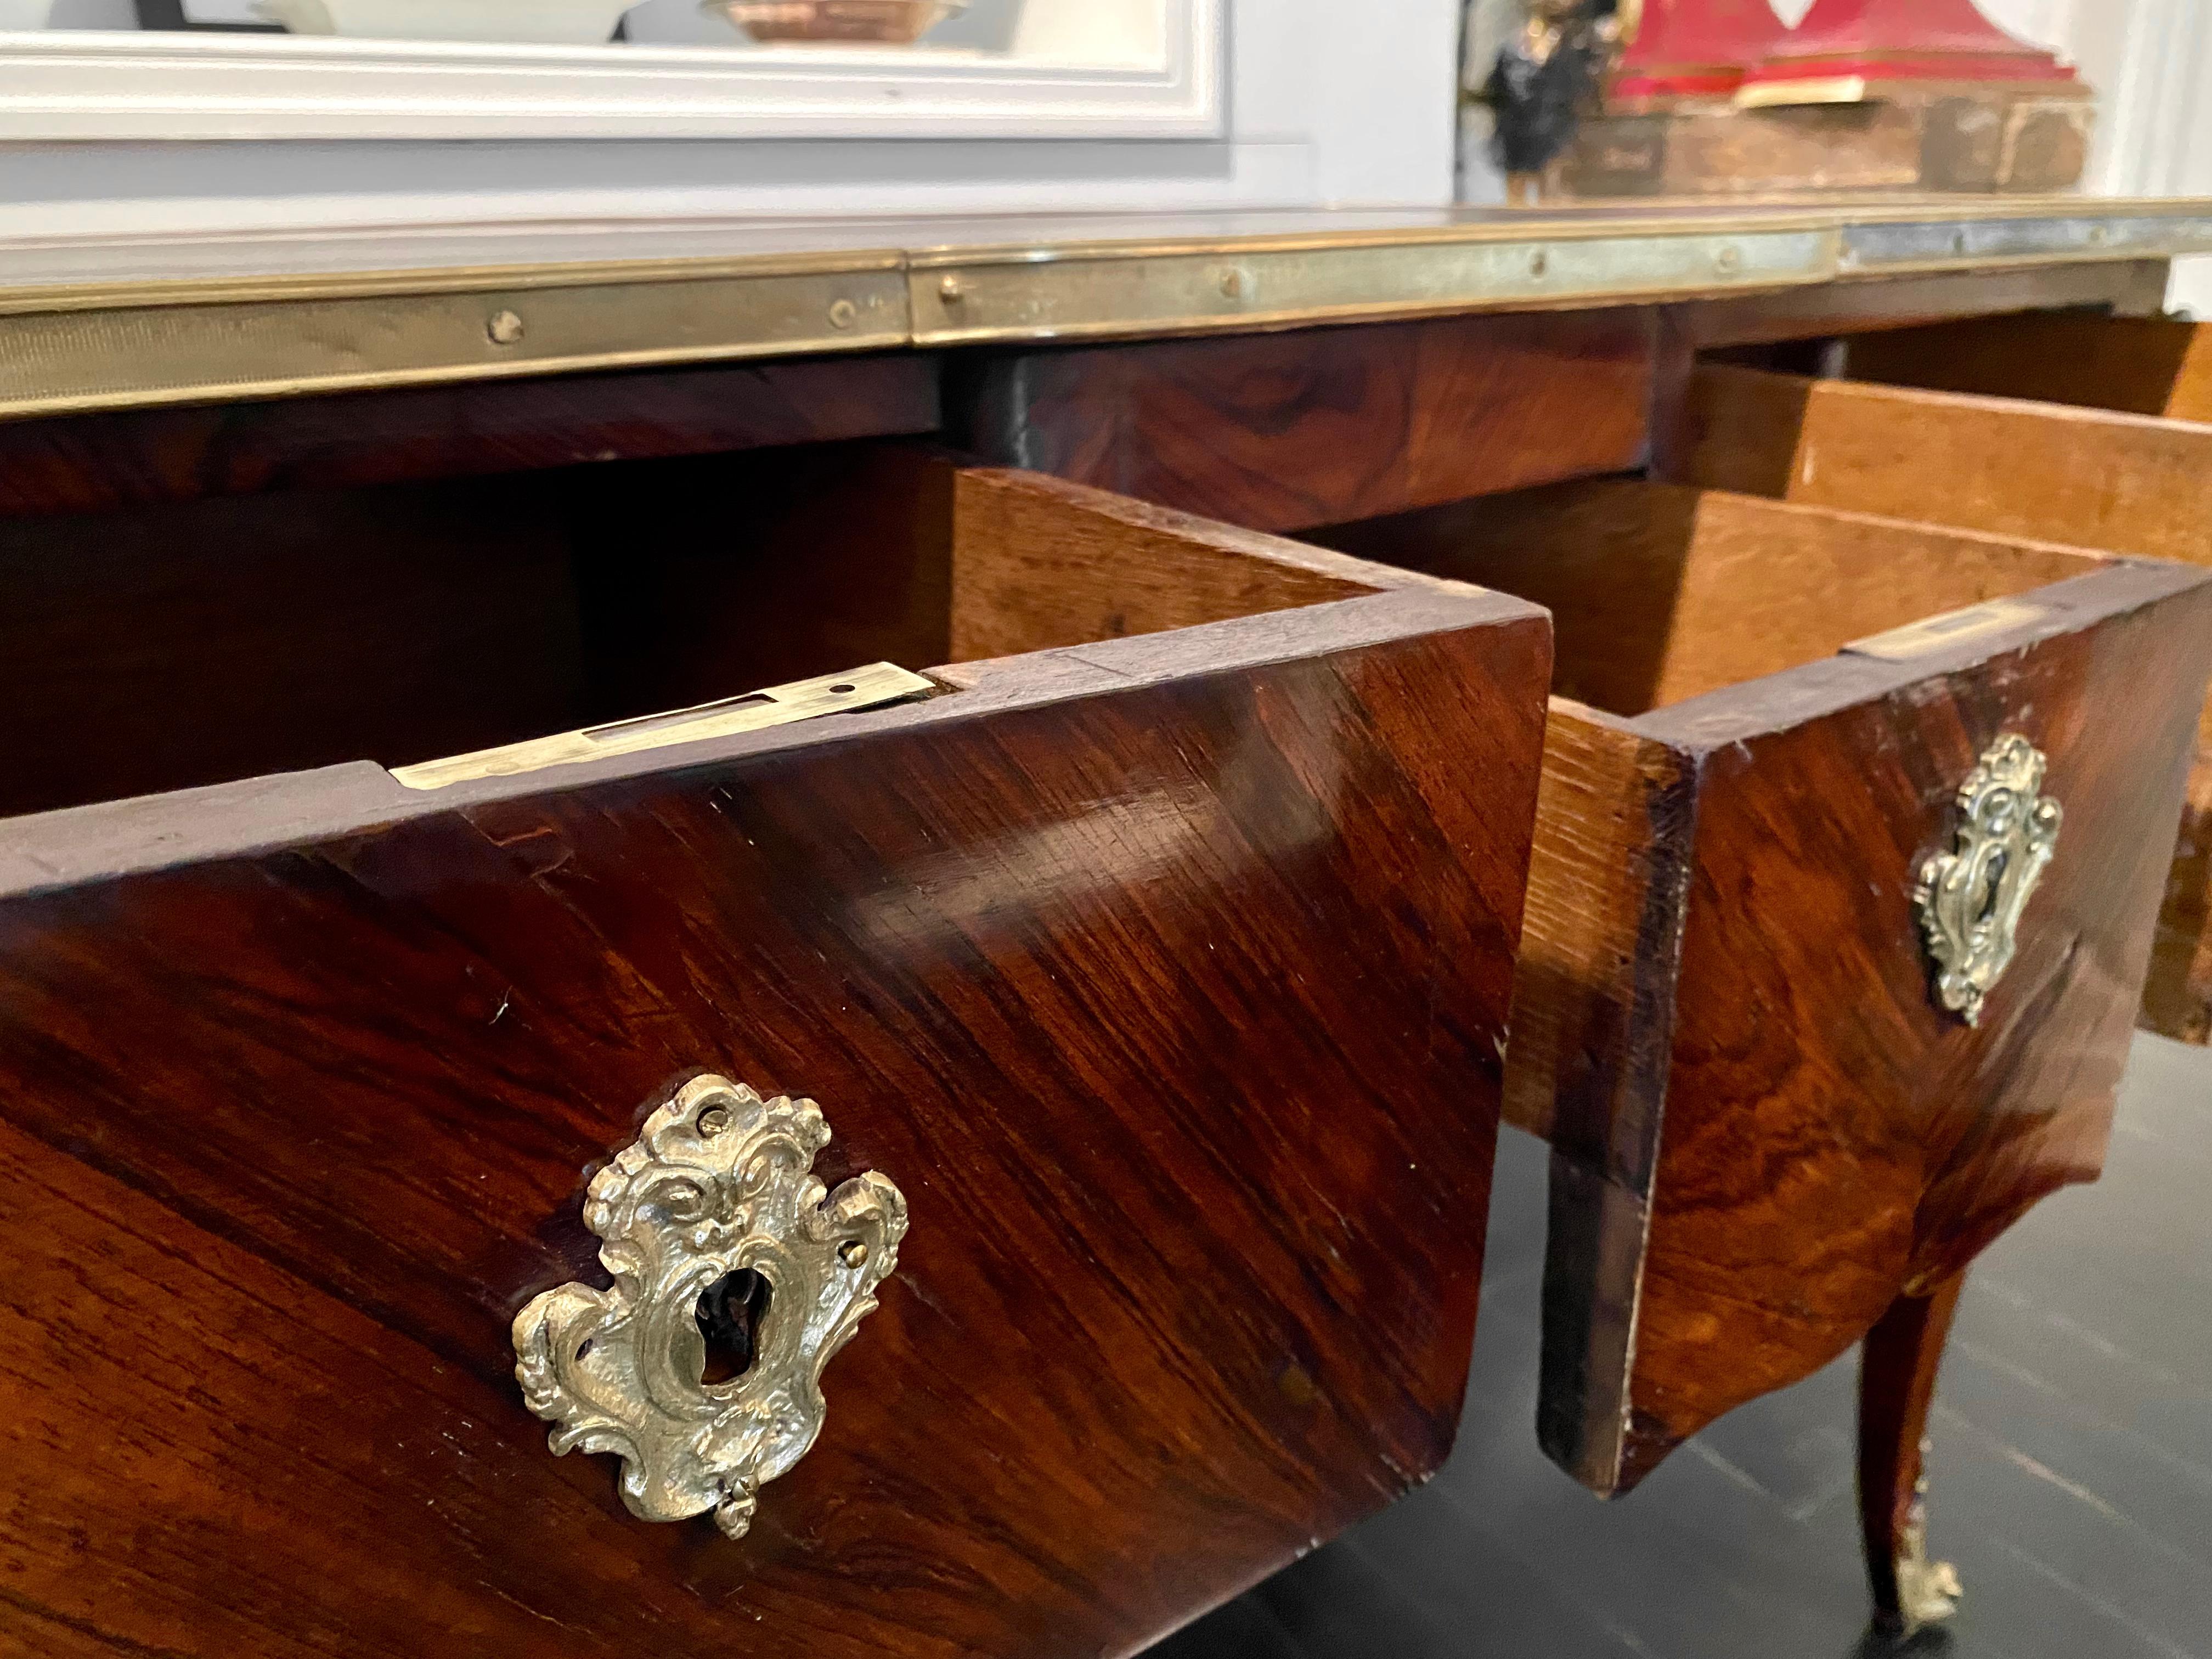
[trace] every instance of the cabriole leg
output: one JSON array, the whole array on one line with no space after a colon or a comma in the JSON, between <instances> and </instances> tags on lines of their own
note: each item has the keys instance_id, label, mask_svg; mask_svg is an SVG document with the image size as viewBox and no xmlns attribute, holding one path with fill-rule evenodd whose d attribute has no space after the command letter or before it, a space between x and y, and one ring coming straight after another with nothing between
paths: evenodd
<instances>
[{"instance_id":1,"label":"cabriole leg","mask_svg":"<svg viewBox=\"0 0 2212 1659\"><path fill-rule=\"evenodd\" d=\"M1864 1340L1860 1385L1858 1488L1863 1535L1876 1628L1899 1636L1952 1614L1961 1592L1956 1572L1948 1563L1930 1561L1926 1554L1923 1463L1925 1430L1941 1358L1963 1282L1963 1276L1952 1279L1928 1296L1899 1297Z\"/></svg>"}]
</instances>

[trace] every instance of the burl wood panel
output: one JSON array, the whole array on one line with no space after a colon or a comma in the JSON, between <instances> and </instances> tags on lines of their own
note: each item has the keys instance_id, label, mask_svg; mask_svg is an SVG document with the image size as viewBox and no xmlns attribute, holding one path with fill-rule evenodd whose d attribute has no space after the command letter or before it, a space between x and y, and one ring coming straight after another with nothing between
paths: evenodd
<instances>
[{"instance_id":1,"label":"burl wood panel","mask_svg":"<svg viewBox=\"0 0 2212 1659\"><path fill-rule=\"evenodd\" d=\"M276 489L336 488L929 431L938 425L937 368L929 359L902 355L551 378L0 422L0 515L88 512Z\"/></svg>"},{"instance_id":2,"label":"burl wood panel","mask_svg":"<svg viewBox=\"0 0 2212 1659\"><path fill-rule=\"evenodd\" d=\"M1445 1456L1465 1382L1549 652L1541 616L1500 596L1417 591L1102 644L1006 664L977 690L683 750L415 795L364 766L16 822L0 842L0 1187L5 1193L0 1408L17 1432L0 1479L6 1639L43 1652L413 1656L455 1642L482 1656L1082 1656L1127 1653L1405 1490ZM585 1179L672 1087L702 1066L820 1099L836 1132L822 1174L880 1169L905 1188L914 1222L881 1306L830 1368L825 1434L735 1545L706 1522L653 1527L620 1509L609 1459L552 1459L510 1376L509 1318L537 1291L596 1271L577 1216Z\"/></svg>"},{"instance_id":3,"label":"burl wood panel","mask_svg":"<svg viewBox=\"0 0 2212 1659\"><path fill-rule=\"evenodd\" d=\"M1951 1277L2039 1197L2098 1173L2167 872L2166 836L2179 805L2212 653L2212 584L2179 566L2124 566L2039 591L2052 617L1917 664L1846 657L1663 710L1635 723L1641 734L1696 752L1700 778L1669 1074L1627 1394L1628 1441L1616 1484L1631 1486L1670 1449L1732 1406L1810 1374L1863 1336L1900 1295L1922 1295ZM1975 1028L1934 1002L1910 894L1922 860L1951 845L1956 788L1989 744L2007 731L2024 733L2050 757L2045 787L2066 810L2059 851L2027 910L2015 958Z\"/></svg>"},{"instance_id":4,"label":"burl wood panel","mask_svg":"<svg viewBox=\"0 0 2212 1659\"><path fill-rule=\"evenodd\" d=\"M2212 563L2212 428L2179 420L1707 367L1692 379L1680 452L1669 451L1668 465L1685 481L2094 548ZM2212 1042L2212 708L2208 708L2142 1013L2145 1027L2188 1042Z\"/></svg>"},{"instance_id":5,"label":"burl wood panel","mask_svg":"<svg viewBox=\"0 0 2212 1659\"><path fill-rule=\"evenodd\" d=\"M1623 471L1643 462L1649 428L1656 312L1643 310L1448 318L1400 324L981 356L948 389L947 429L977 455L1260 530L1282 530L1330 524L1568 477Z\"/></svg>"},{"instance_id":6,"label":"burl wood panel","mask_svg":"<svg viewBox=\"0 0 2212 1659\"><path fill-rule=\"evenodd\" d=\"M2212 328L2166 317L2114 317L2072 309L1981 319L1847 340L1844 372L1852 379L1900 386L2041 401L2200 422L2212 420Z\"/></svg>"}]
</instances>

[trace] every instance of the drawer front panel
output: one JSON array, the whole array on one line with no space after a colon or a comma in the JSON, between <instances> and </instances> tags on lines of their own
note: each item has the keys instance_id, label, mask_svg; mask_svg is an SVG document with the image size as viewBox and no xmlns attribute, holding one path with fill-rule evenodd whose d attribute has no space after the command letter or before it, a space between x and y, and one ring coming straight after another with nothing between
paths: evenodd
<instances>
[{"instance_id":1,"label":"drawer front panel","mask_svg":"<svg viewBox=\"0 0 2212 1659\"><path fill-rule=\"evenodd\" d=\"M2212 653L2212 590L2198 586L2026 646L2001 640L1981 661L1924 677L1907 665L1887 694L1715 750L1706 761L1671 1076L1635 1347L1630 1462L1644 1466L1724 1410L1809 1374L1856 1340L1898 1295L1948 1279L2042 1195L2098 1173L2166 872L2166 836L2179 799ZM1972 1024L1938 997L1914 891L1929 859L1960 846L1960 785L2006 733L2023 736L2048 758L2042 793L2064 810L2055 854L2021 915L2015 955ZM2166 574L2122 568L2045 592L2087 592Z\"/></svg>"},{"instance_id":2,"label":"drawer front panel","mask_svg":"<svg viewBox=\"0 0 2212 1659\"><path fill-rule=\"evenodd\" d=\"M1476 1298L1502 1037L1536 777L1548 635L1538 618L1478 627L1496 600L1372 599L1370 638L1350 644L1327 608L1034 659L975 692L761 741L751 757L498 799L480 787L377 829L15 898L0 908L0 1074L7 1101L11 1256L32 1263L14 1389L41 1430L39 1455L10 1461L5 1533L36 1582L0 1625L88 1616L116 1640L195 1651L307 1653L334 1627L362 1654L415 1653L433 1625L483 1653L1073 1654L1132 1650L1370 1510L1441 1462L1456 1423ZM828 1427L734 1544L703 1520L652 1527L623 1513L605 1459L552 1460L512 1383L507 1323L537 1292L599 1275L579 1215L584 1181L685 1078L705 1069L819 1099L836 1132L816 1173L895 1179L913 1217L880 1306L827 1371Z\"/></svg>"},{"instance_id":3,"label":"drawer front panel","mask_svg":"<svg viewBox=\"0 0 2212 1659\"><path fill-rule=\"evenodd\" d=\"M1738 368L1706 368L1695 377L1677 473L1690 481L1828 506L2106 550L2212 565L2212 424L1850 382L1819 382ZM2145 1028L2185 1042L2212 1042L2212 707L2207 708L2141 1020ZM2159 399L2189 404L2202 346L2195 337L2166 341L2176 361L2155 371L2136 362L2148 348L2106 354L2114 401ZM2070 389L2089 402L2094 367L2028 351L2013 382L2042 394ZM1985 360L1962 350L1948 357L1932 354L1925 379L1970 380ZM2052 324L2017 319L2031 345Z\"/></svg>"}]
</instances>

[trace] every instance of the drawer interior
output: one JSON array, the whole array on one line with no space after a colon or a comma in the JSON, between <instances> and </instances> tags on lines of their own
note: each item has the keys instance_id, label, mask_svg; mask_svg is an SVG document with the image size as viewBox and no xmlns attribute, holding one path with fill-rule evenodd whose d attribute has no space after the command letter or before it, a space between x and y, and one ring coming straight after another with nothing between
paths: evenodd
<instances>
[{"instance_id":1,"label":"drawer interior","mask_svg":"<svg viewBox=\"0 0 2212 1659\"><path fill-rule=\"evenodd\" d=\"M2163 317L2114 317L2087 310L2061 310L1967 319L1853 337L1844 342L1843 371L1850 379L1935 391L2012 398L2199 422L2212 420L2212 325Z\"/></svg>"},{"instance_id":2,"label":"drawer interior","mask_svg":"<svg viewBox=\"0 0 2212 1659\"><path fill-rule=\"evenodd\" d=\"M8 764L0 769L0 816L18 814L365 758L393 767L708 702L883 659L915 671L1375 592L1352 562L1029 475L968 467L921 444L871 441L696 458L597 465L510 477L217 498L123 513L0 521L0 696L11 713Z\"/></svg>"},{"instance_id":3,"label":"drawer interior","mask_svg":"<svg viewBox=\"0 0 2212 1659\"><path fill-rule=\"evenodd\" d=\"M1725 365L1705 365L1692 376L1680 441L1669 447L1669 474L1680 482L2122 553L2203 562L2211 558L2203 526L2212 508L2212 428L2193 422L2008 398L1811 378Z\"/></svg>"},{"instance_id":4,"label":"drawer interior","mask_svg":"<svg viewBox=\"0 0 2212 1659\"><path fill-rule=\"evenodd\" d=\"M1332 528L1311 538L1360 557L1510 592L1551 609L1555 618L1556 693L1624 718L1826 657L1856 640L2089 572L2101 561L2079 550L1634 478L1571 483Z\"/></svg>"}]
</instances>

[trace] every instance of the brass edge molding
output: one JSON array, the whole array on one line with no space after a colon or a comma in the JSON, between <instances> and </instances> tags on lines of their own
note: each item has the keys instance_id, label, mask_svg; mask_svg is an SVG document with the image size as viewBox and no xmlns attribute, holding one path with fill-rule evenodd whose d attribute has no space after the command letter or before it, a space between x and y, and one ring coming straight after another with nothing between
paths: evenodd
<instances>
[{"instance_id":1,"label":"brass edge molding","mask_svg":"<svg viewBox=\"0 0 2212 1659\"><path fill-rule=\"evenodd\" d=\"M1834 211L1805 208L1736 211L1692 203L1689 211L1623 215L1601 210L1592 217L1549 217L1536 210L1488 219L1437 223L1195 236L1143 236L943 245L908 251L908 264L914 269L989 264L1031 264L1049 260L1273 252L1325 254L1358 249L1591 240L1832 230L1838 226Z\"/></svg>"},{"instance_id":2,"label":"brass edge molding","mask_svg":"<svg viewBox=\"0 0 2212 1659\"><path fill-rule=\"evenodd\" d=\"M1923 198L1790 212L1769 209L1485 221L1429 226L678 258L176 280L0 289L0 418L749 358L973 343L1235 331L1468 312L1662 303L1818 286L1832 280L2173 257L2212 249L2212 201L2017 200L1962 203Z\"/></svg>"},{"instance_id":3,"label":"brass edge molding","mask_svg":"<svg viewBox=\"0 0 2212 1659\"><path fill-rule=\"evenodd\" d=\"M0 416L20 416L678 362L902 348L911 342L904 278L896 264L872 270L740 275L695 280L484 289L0 313Z\"/></svg>"},{"instance_id":4,"label":"brass edge molding","mask_svg":"<svg viewBox=\"0 0 2212 1659\"><path fill-rule=\"evenodd\" d=\"M1322 246L1294 242L1228 242L1206 249L1046 249L968 257L945 252L916 259L909 274L916 344L931 345L1258 328L1438 313L1595 306L1817 284L1837 275L1841 240L1834 228L1625 231L1576 227L1569 232L1450 238L1347 239Z\"/></svg>"},{"instance_id":5,"label":"brass edge molding","mask_svg":"<svg viewBox=\"0 0 2212 1659\"><path fill-rule=\"evenodd\" d=\"M444 293L699 282L723 279L851 275L870 271L904 272L909 256L896 248L797 254L491 264L295 273L255 276L177 276L114 283L48 283L0 288L0 314L167 306L181 307L269 301L409 296Z\"/></svg>"},{"instance_id":6,"label":"brass edge molding","mask_svg":"<svg viewBox=\"0 0 2212 1659\"><path fill-rule=\"evenodd\" d=\"M2172 258L2212 251L2212 208L2200 203L2178 212L2113 211L2068 211L2059 204L2043 204L2039 211L2026 215L1874 220L1844 227L1841 275L1846 277L1964 270L2031 264Z\"/></svg>"}]
</instances>

